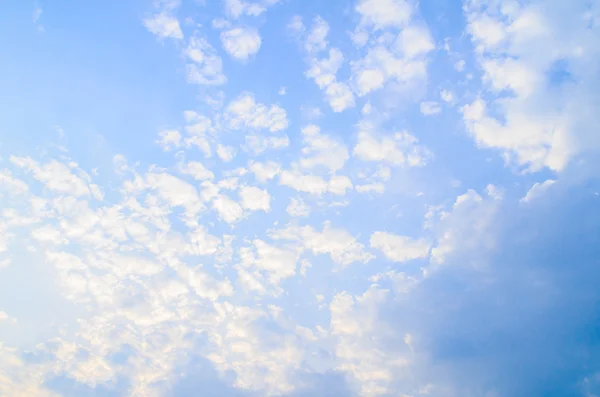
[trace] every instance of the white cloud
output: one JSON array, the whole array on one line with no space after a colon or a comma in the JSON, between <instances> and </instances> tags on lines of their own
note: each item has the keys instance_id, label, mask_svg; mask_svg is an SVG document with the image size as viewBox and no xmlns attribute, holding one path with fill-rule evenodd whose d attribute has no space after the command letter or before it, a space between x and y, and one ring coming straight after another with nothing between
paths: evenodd
<instances>
[{"instance_id":1,"label":"white cloud","mask_svg":"<svg viewBox=\"0 0 600 397\"><path fill-rule=\"evenodd\" d=\"M191 161L184 164L181 168L181 172L188 175L192 176L195 180L210 180L214 179L214 173L205 167L202 163L195 161Z\"/></svg>"},{"instance_id":2,"label":"white cloud","mask_svg":"<svg viewBox=\"0 0 600 397\"><path fill-rule=\"evenodd\" d=\"M245 140L245 148L255 155L260 154L268 150L275 150L283 148L288 147L290 142L287 135L275 136L253 135L246 135Z\"/></svg>"},{"instance_id":3,"label":"white cloud","mask_svg":"<svg viewBox=\"0 0 600 397\"><path fill-rule=\"evenodd\" d=\"M217 154L221 160L225 161L223 162L228 162L232 160L235 156L236 155L236 151L233 147L220 144L218 144L217 147Z\"/></svg>"},{"instance_id":4,"label":"white cloud","mask_svg":"<svg viewBox=\"0 0 600 397\"><path fill-rule=\"evenodd\" d=\"M439 103L432 101L425 101L420 103L420 110L423 115L428 116L438 114L442 111L441 110Z\"/></svg>"},{"instance_id":5,"label":"white cloud","mask_svg":"<svg viewBox=\"0 0 600 397\"><path fill-rule=\"evenodd\" d=\"M353 189L353 185L351 181L347 176L339 175L333 175L330 179L328 183L328 191L333 194L338 195L345 195L347 190Z\"/></svg>"},{"instance_id":6,"label":"white cloud","mask_svg":"<svg viewBox=\"0 0 600 397\"><path fill-rule=\"evenodd\" d=\"M199 297L213 301L215 301L223 296L233 296L234 290L228 278L220 279L216 279L204 272L199 270L186 267L179 267L177 270L180 277L188 283Z\"/></svg>"},{"instance_id":7,"label":"white cloud","mask_svg":"<svg viewBox=\"0 0 600 397\"><path fill-rule=\"evenodd\" d=\"M482 77L487 89L486 100L480 99L463 108L465 124L480 147L500 149L509 163L523 167L525 171L534 172L546 167L556 171L563 170L573 157L600 145L589 111L598 103L590 89L598 80L586 65L598 62L598 52L589 50L596 47L585 24L580 22L584 16L584 7L575 6L570 12L558 11L554 2L541 2L535 5L518 5L514 7L501 7L498 3L487 6L471 1L465 4L469 32L478 54L476 60L483 73ZM576 86L553 81L552 69L560 64L567 65L570 81L587 82Z\"/></svg>"},{"instance_id":8,"label":"white cloud","mask_svg":"<svg viewBox=\"0 0 600 397\"><path fill-rule=\"evenodd\" d=\"M385 136L379 139L373 134L371 126L363 124L358 135L358 142L354 148L353 155L364 161L386 162L392 165L413 167L418 166L422 166L426 163L430 156L429 152L424 148L419 145L417 139L405 132L397 133L391 136Z\"/></svg>"},{"instance_id":9,"label":"white cloud","mask_svg":"<svg viewBox=\"0 0 600 397\"><path fill-rule=\"evenodd\" d=\"M362 193L372 193L383 194L385 191L385 186L384 184L380 182L375 182L377 183L372 183L360 185L356 185L355 188L357 192Z\"/></svg>"},{"instance_id":10,"label":"white cloud","mask_svg":"<svg viewBox=\"0 0 600 397\"><path fill-rule=\"evenodd\" d=\"M171 149L180 147L181 143L181 134L176 130L165 130L158 133L160 138L157 142L163 150L168 151L173 150Z\"/></svg>"},{"instance_id":11,"label":"white cloud","mask_svg":"<svg viewBox=\"0 0 600 397\"><path fill-rule=\"evenodd\" d=\"M225 113L225 117L230 128L236 130L244 128L248 128L257 130L262 129L266 129L272 132L278 132L286 129L288 125L287 114L284 109L276 105L267 106L261 103L257 103L253 95L249 93L244 93L231 102L228 106Z\"/></svg>"},{"instance_id":12,"label":"white cloud","mask_svg":"<svg viewBox=\"0 0 600 397\"><path fill-rule=\"evenodd\" d=\"M215 236L209 234L205 227L200 225L194 229L189 232L189 250L190 254L195 255L203 256L204 255L211 255L215 254L218 250L221 240Z\"/></svg>"},{"instance_id":13,"label":"white cloud","mask_svg":"<svg viewBox=\"0 0 600 397\"><path fill-rule=\"evenodd\" d=\"M205 207L200 198L197 191L193 186L182 180L174 176L167 173L156 173L150 172L146 174L145 179L148 187L155 190L163 200L173 206L182 206L186 211L187 217L191 220L195 218L199 212L203 210Z\"/></svg>"},{"instance_id":14,"label":"white cloud","mask_svg":"<svg viewBox=\"0 0 600 397\"><path fill-rule=\"evenodd\" d=\"M145 27L153 34L161 38L166 38L183 39L183 33L176 17L167 12L160 12L149 18L145 18L143 21Z\"/></svg>"},{"instance_id":15,"label":"white cloud","mask_svg":"<svg viewBox=\"0 0 600 397\"><path fill-rule=\"evenodd\" d=\"M454 65L454 67L457 71L462 72L464 70L465 66L465 61L463 60L458 60Z\"/></svg>"},{"instance_id":16,"label":"white cloud","mask_svg":"<svg viewBox=\"0 0 600 397\"><path fill-rule=\"evenodd\" d=\"M430 243L423 239L414 239L409 237L396 235L385 232L376 232L371 235L370 242L371 248L377 249L383 252L386 257L391 260L397 262L404 262L415 259L427 258L429 253Z\"/></svg>"},{"instance_id":17,"label":"white cloud","mask_svg":"<svg viewBox=\"0 0 600 397\"><path fill-rule=\"evenodd\" d=\"M11 195L18 195L22 194L27 193L29 189L28 185L24 182L16 178L14 178L9 170L0 170L0 189L8 191Z\"/></svg>"},{"instance_id":18,"label":"white cloud","mask_svg":"<svg viewBox=\"0 0 600 397\"><path fill-rule=\"evenodd\" d=\"M241 206L245 209L253 211L261 210L266 212L270 212L270 205L271 197L267 191L253 186L242 186L239 191L241 202Z\"/></svg>"},{"instance_id":19,"label":"white cloud","mask_svg":"<svg viewBox=\"0 0 600 397\"><path fill-rule=\"evenodd\" d=\"M42 243L47 243L55 245L67 244L69 242L58 229L49 225L45 225L36 229L32 230L31 235L32 238Z\"/></svg>"},{"instance_id":20,"label":"white cloud","mask_svg":"<svg viewBox=\"0 0 600 397\"><path fill-rule=\"evenodd\" d=\"M540 183L536 182L530 189L524 197L520 199L520 203L529 203L537 199L543 195L557 180L550 180L550 179Z\"/></svg>"},{"instance_id":21,"label":"white cloud","mask_svg":"<svg viewBox=\"0 0 600 397\"><path fill-rule=\"evenodd\" d=\"M374 284L363 294L355 297L344 291L335 295L330 303L331 319L330 329L335 342L335 351L337 365L336 369L349 374L351 383L361 396L370 397L389 394L395 390L392 386L392 381L397 379L397 374L405 371L410 361L409 347L404 343L394 343L395 351L391 352L383 346L382 341L391 338L399 338L389 328L384 320L379 317L377 308L388 301L389 291L380 289Z\"/></svg>"},{"instance_id":22,"label":"white cloud","mask_svg":"<svg viewBox=\"0 0 600 397\"><path fill-rule=\"evenodd\" d=\"M443 90L440 92L440 96L443 101L447 103L452 103L454 100L454 96L452 92L447 90Z\"/></svg>"},{"instance_id":23,"label":"white cloud","mask_svg":"<svg viewBox=\"0 0 600 397\"><path fill-rule=\"evenodd\" d=\"M219 194L213 199L212 204L213 208L217 211L219 218L227 223L232 224L238 222L244 215L242 207L238 203L227 196Z\"/></svg>"},{"instance_id":24,"label":"white cloud","mask_svg":"<svg viewBox=\"0 0 600 397\"><path fill-rule=\"evenodd\" d=\"M306 74L307 77L312 78L319 87L323 89L336 81L336 74L343 64L344 60L344 56L340 50L336 48L329 49L329 56L320 60L313 58L311 61L311 65Z\"/></svg>"},{"instance_id":25,"label":"white cloud","mask_svg":"<svg viewBox=\"0 0 600 397\"><path fill-rule=\"evenodd\" d=\"M281 0L256 0L252 1L242 0L225 0L225 9L227 14L232 18L237 19L244 15L251 16L255 17L260 15L265 12L268 8L278 3Z\"/></svg>"},{"instance_id":26,"label":"white cloud","mask_svg":"<svg viewBox=\"0 0 600 397\"><path fill-rule=\"evenodd\" d=\"M215 50L204 37L192 37L189 41L188 45L184 52L187 57L194 62L186 64L186 73L188 82L201 85L221 85L226 83L227 79L223 73L222 68L222 61Z\"/></svg>"},{"instance_id":27,"label":"white cloud","mask_svg":"<svg viewBox=\"0 0 600 397\"><path fill-rule=\"evenodd\" d=\"M287 25L287 28L289 32L293 35L297 37L299 37L305 32L306 28L302 20L301 16L296 15L292 17Z\"/></svg>"},{"instance_id":28,"label":"white cloud","mask_svg":"<svg viewBox=\"0 0 600 397\"><path fill-rule=\"evenodd\" d=\"M291 198L289 204L286 209L286 211L290 216L299 217L307 217L310 213L310 207L301 199Z\"/></svg>"},{"instance_id":29,"label":"white cloud","mask_svg":"<svg viewBox=\"0 0 600 397\"><path fill-rule=\"evenodd\" d=\"M325 90L326 98L330 106L334 112L342 112L347 109L355 106L355 102L353 93L348 84L344 83L336 82L329 85Z\"/></svg>"},{"instance_id":30,"label":"white cloud","mask_svg":"<svg viewBox=\"0 0 600 397\"><path fill-rule=\"evenodd\" d=\"M337 195L344 195L348 189L352 189L353 185L351 181L348 177L341 175L332 175L328 182L320 176L311 174L304 174L298 170L292 170L285 170L281 171L279 181L281 185L287 186L297 191L317 195L321 195L327 192Z\"/></svg>"},{"instance_id":31,"label":"white cloud","mask_svg":"<svg viewBox=\"0 0 600 397\"><path fill-rule=\"evenodd\" d=\"M249 166L249 170L254 174L256 178L259 182L264 183L278 175L281 171L281 165L273 161L268 161L263 163L254 161L250 161Z\"/></svg>"},{"instance_id":32,"label":"white cloud","mask_svg":"<svg viewBox=\"0 0 600 397\"><path fill-rule=\"evenodd\" d=\"M340 50L336 48L329 49L329 56L320 60L315 58L311 59L309 68L306 74L307 77L313 79L318 86L325 91L325 97L332 109L336 112L341 112L355 105L354 96L350 88L347 84L336 80L336 74L343 64L344 60L344 56Z\"/></svg>"},{"instance_id":33,"label":"white cloud","mask_svg":"<svg viewBox=\"0 0 600 397\"><path fill-rule=\"evenodd\" d=\"M413 2L402 0L360 0L356 6L356 10L361 16L360 24L352 34L353 42L360 48L365 47L366 53L363 57L350 62L351 68L351 84L353 89L360 97L383 88L391 81L394 91L404 91L409 93L420 92L422 85L426 83L427 71L427 56L435 47L434 43L428 28L412 15L417 12L413 9Z\"/></svg>"},{"instance_id":34,"label":"white cloud","mask_svg":"<svg viewBox=\"0 0 600 397\"><path fill-rule=\"evenodd\" d=\"M298 253L293 251L279 248L268 244L261 240L257 239L252 242L252 248L242 248L240 254L242 261L242 265L246 268L254 267L260 271L266 272L269 282L278 286L280 280L291 277L295 275L298 257Z\"/></svg>"},{"instance_id":35,"label":"white cloud","mask_svg":"<svg viewBox=\"0 0 600 397\"><path fill-rule=\"evenodd\" d=\"M371 26L375 29L382 29L390 27L400 27L408 23L414 11L410 2L405 0L360 0L356 5L356 10L361 16L361 24Z\"/></svg>"},{"instance_id":36,"label":"white cloud","mask_svg":"<svg viewBox=\"0 0 600 397\"><path fill-rule=\"evenodd\" d=\"M366 55L361 59L351 62L352 78L353 87L359 96L363 96L371 92L381 89L388 80L393 80L406 89L418 88L425 80L427 76L427 62L425 58L427 52L409 52L410 56L397 50L387 48L382 45L378 45L369 49ZM422 47L423 50L430 47Z\"/></svg>"},{"instance_id":37,"label":"white cloud","mask_svg":"<svg viewBox=\"0 0 600 397\"><path fill-rule=\"evenodd\" d=\"M71 172L70 168L66 165L53 159L45 164L41 165L27 156L27 158L10 156L10 161L17 166L25 169L33 174L34 178L43 183L49 189L61 193L67 193L76 196L86 196L91 193L85 181L78 176Z\"/></svg>"},{"instance_id":38,"label":"white cloud","mask_svg":"<svg viewBox=\"0 0 600 397\"><path fill-rule=\"evenodd\" d=\"M284 170L280 172L279 183L298 191L319 195L325 193L328 188L328 184L322 177L314 175L306 175L294 170Z\"/></svg>"},{"instance_id":39,"label":"white cloud","mask_svg":"<svg viewBox=\"0 0 600 397\"><path fill-rule=\"evenodd\" d=\"M317 15L314 20L311 29L306 38L304 46L306 51L310 53L315 52L321 51L327 48L328 44L326 39L330 29L328 23L324 19ZM296 20L293 26L297 32L300 25L299 26Z\"/></svg>"},{"instance_id":40,"label":"white cloud","mask_svg":"<svg viewBox=\"0 0 600 397\"><path fill-rule=\"evenodd\" d=\"M483 196L472 190L468 190L465 194L459 195L454 202L451 211L443 211L438 214L438 224L435 229L439 231L439 237L431 250L431 263L434 267L425 273L429 274L436 266L446 263L449 257L457 252L473 250L477 247L479 253L493 249L496 241L487 233L490 225L493 221L499 206L502 201L502 195L498 193L497 189L490 185L486 190L486 195ZM473 265L481 267L482 263L478 263Z\"/></svg>"},{"instance_id":41,"label":"white cloud","mask_svg":"<svg viewBox=\"0 0 600 397\"><path fill-rule=\"evenodd\" d=\"M230 28L231 26L231 22L223 18L216 18L211 21L211 26L215 29L221 29Z\"/></svg>"},{"instance_id":42,"label":"white cloud","mask_svg":"<svg viewBox=\"0 0 600 397\"><path fill-rule=\"evenodd\" d=\"M412 59L424 56L435 48L432 37L427 27L422 25L413 24L404 28L397 39L395 45L398 51L401 51L406 58Z\"/></svg>"},{"instance_id":43,"label":"white cloud","mask_svg":"<svg viewBox=\"0 0 600 397\"><path fill-rule=\"evenodd\" d=\"M302 167L308 169L320 166L325 167L331 174L343 168L349 157L348 151L345 145L320 132L320 128L315 125L310 125L302 129L303 140L306 146L302 149L302 153L305 157L301 158L299 162Z\"/></svg>"},{"instance_id":44,"label":"white cloud","mask_svg":"<svg viewBox=\"0 0 600 397\"><path fill-rule=\"evenodd\" d=\"M256 54L259 50L261 46L261 38L257 30L252 28L234 28L234 29L223 31L220 36L223 47L232 57L238 60L245 61L250 57Z\"/></svg>"},{"instance_id":45,"label":"white cloud","mask_svg":"<svg viewBox=\"0 0 600 397\"><path fill-rule=\"evenodd\" d=\"M275 239L292 240L301 243L304 248L311 251L316 255L323 254L328 254L333 262L340 267L345 267L352 263L357 262L367 263L374 257L369 253L364 251L364 245L362 244L345 229L332 228L329 223L325 223L322 232L317 231L310 226L296 227L298 226L290 226L285 229L272 231L271 236Z\"/></svg>"}]
</instances>

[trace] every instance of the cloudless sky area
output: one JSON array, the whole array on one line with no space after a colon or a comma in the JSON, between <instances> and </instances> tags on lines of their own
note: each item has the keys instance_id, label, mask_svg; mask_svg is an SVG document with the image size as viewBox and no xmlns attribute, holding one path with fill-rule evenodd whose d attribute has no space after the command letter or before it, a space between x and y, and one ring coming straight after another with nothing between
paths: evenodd
<instances>
[{"instance_id":1,"label":"cloudless sky area","mask_svg":"<svg viewBox=\"0 0 600 397\"><path fill-rule=\"evenodd\" d=\"M0 397L194 397L538 397L600 397L600 0L41 0L0 0Z\"/></svg>"}]
</instances>

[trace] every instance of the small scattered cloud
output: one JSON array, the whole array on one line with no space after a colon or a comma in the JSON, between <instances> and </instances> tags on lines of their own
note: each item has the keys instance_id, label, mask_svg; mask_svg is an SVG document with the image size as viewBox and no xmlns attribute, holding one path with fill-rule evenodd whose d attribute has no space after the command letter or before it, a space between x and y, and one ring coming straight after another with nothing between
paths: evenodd
<instances>
[{"instance_id":1,"label":"small scattered cloud","mask_svg":"<svg viewBox=\"0 0 600 397\"><path fill-rule=\"evenodd\" d=\"M441 112L441 108L439 104L439 103L432 101L425 101L420 103L420 110L423 115L428 116L439 114Z\"/></svg>"},{"instance_id":2,"label":"small scattered cloud","mask_svg":"<svg viewBox=\"0 0 600 397\"><path fill-rule=\"evenodd\" d=\"M242 61L245 61L258 52L261 46L262 40L257 30L252 28L235 28L229 30L223 31L220 36L223 47L226 52L235 59Z\"/></svg>"}]
</instances>

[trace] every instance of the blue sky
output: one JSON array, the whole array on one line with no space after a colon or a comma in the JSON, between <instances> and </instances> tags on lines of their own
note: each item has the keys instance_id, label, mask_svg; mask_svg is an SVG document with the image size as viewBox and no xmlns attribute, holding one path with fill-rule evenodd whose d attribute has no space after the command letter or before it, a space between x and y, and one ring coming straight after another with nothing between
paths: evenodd
<instances>
[{"instance_id":1,"label":"blue sky","mask_svg":"<svg viewBox=\"0 0 600 397\"><path fill-rule=\"evenodd\" d=\"M598 1L438 0L248 0L6 1L0 14L0 110L0 396L270 396L461 397L600 396L600 246L599 119L600 93L600 5Z\"/></svg>"}]
</instances>

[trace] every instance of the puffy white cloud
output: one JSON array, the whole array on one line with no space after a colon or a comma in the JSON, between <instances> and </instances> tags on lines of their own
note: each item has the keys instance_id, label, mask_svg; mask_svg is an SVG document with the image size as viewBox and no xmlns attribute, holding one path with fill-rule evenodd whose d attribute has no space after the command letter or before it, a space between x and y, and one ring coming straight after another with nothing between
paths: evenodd
<instances>
[{"instance_id":1,"label":"puffy white cloud","mask_svg":"<svg viewBox=\"0 0 600 397\"><path fill-rule=\"evenodd\" d=\"M296 273L296 268L298 257L298 253L291 250L283 249L270 245L261 240L256 239L252 243L252 247L242 248L240 254L242 261L242 266L246 268L254 267L258 270L267 274L269 282L278 286L280 280L294 276Z\"/></svg>"},{"instance_id":2,"label":"puffy white cloud","mask_svg":"<svg viewBox=\"0 0 600 397\"><path fill-rule=\"evenodd\" d=\"M227 297L233 295L234 290L228 278L220 279L216 279L205 272L200 270L182 266L177 269L178 274L183 280L187 282L198 296L204 299L215 301L223 296Z\"/></svg>"},{"instance_id":3,"label":"puffy white cloud","mask_svg":"<svg viewBox=\"0 0 600 397\"><path fill-rule=\"evenodd\" d=\"M418 166L422 166L426 163L430 156L428 150L418 144L418 140L414 137L406 132L400 132L390 136L385 136L379 139L373 133L371 126L363 124L358 135L358 142L353 150L353 155L364 161L386 162L392 165L413 167Z\"/></svg>"},{"instance_id":4,"label":"puffy white cloud","mask_svg":"<svg viewBox=\"0 0 600 397\"><path fill-rule=\"evenodd\" d=\"M267 106L261 103L257 103L253 95L249 93L244 93L231 102L227 107L225 114L225 118L230 128L236 130L246 128L258 130L261 129L266 129L272 132L278 132L286 129L288 125L287 114L284 109L276 105Z\"/></svg>"},{"instance_id":5,"label":"puffy white cloud","mask_svg":"<svg viewBox=\"0 0 600 397\"><path fill-rule=\"evenodd\" d=\"M343 168L349 157L348 151L345 145L320 132L320 128L315 125L310 125L302 129L303 140L306 146L302 149L302 153L305 157L301 158L299 163L303 168L310 169L314 167L321 166L327 168L329 172L333 173Z\"/></svg>"},{"instance_id":6,"label":"puffy white cloud","mask_svg":"<svg viewBox=\"0 0 600 397\"><path fill-rule=\"evenodd\" d=\"M186 65L187 81L193 84L206 85L221 85L227 82L227 77L223 74L222 65L222 61L215 50L204 37L192 37L189 41L188 45L184 52L187 57L193 62Z\"/></svg>"},{"instance_id":7,"label":"puffy white cloud","mask_svg":"<svg viewBox=\"0 0 600 397\"><path fill-rule=\"evenodd\" d=\"M443 90L440 92L440 96L443 101L448 103L452 103L454 100L454 95L451 91L445 90Z\"/></svg>"},{"instance_id":8,"label":"puffy white cloud","mask_svg":"<svg viewBox=\"0 0 600 397\"><path fill-rule=\"evenodd\" d=\"M598 103L597 96L589 91L598 80L586 65L598 63L597 41L582 21L588 14L586 6L578 2L568 11L562 9L557 2L542 2L534 4L516 4L512 7L503 7L498 4L485 5L470 0L464 5L468 23L467 28L478 53L477 61L483 72L483 79L489 89L485 99L478 99L463 108L463 115L467 128L481 147L500 149L508 161L532 172L545 167L558 171L563 170L572 158L600 145L588 111ZM556 75L552 71L561 65L569 65L561 71L570 78L566 81L556 81ZM574 80L587 83L573 85Z\"/></svg>"},{"instance_id":9,"label":"puffy white cloud","mask_svg":"<svg viewBox=\"0 0 600 397\"><path fill-rule=\"evenodd\" d=\"M0 170L0 188L4 190L8 191L9 194L14 195L20 195L28 192L29 188L27 184L19 179L13 177L9 170Z\"/></svg>"},{"instance_id":10,"label":"puffy white cloud","mask_svg":"<svg viewBox=\"0 0 600 397\"><path fill-rule=\"evenodd\" d=\"M281 165L273 161L268 161L263 163L254 161L250 161L249 165L249 169L255 176L258 181L264 183L278 175L281 171Z\"/></svg>"},{"instance_id":11,"label":"puffy white cloud","mask_svg":"<svg viewBox=\"0 0 600 397\"><path fill-rule=\"evenodd\" d=\"M427 74L427 63L425 57L426 53L419 52L413 53L409 56L400 51L392 50L382 45L378 45L369 49L366 55L361 59L351 62L352 76L353 87L359 96L363 96L371 92L382 88L387 81L391 79L408 89L418 86L425 81Z\"/></svg>"},{"instance_id":12,"label":"puffy white cloud","mask_svg":"<svg viewBox=\"0 0 600 397\"><path fill-rule=\"evenodd\" d=\"M301 217L305 217L309 215L310 211L310 207L301 199L291 198L289 204L286 209L286 211L290 216Z\"/></svg>"},{"instance_id":13,"label":"puffy white cloud","mask_svg":"<svg viewBox=\"0 0 600 397\"><path fill-rule=\"evenodd\" d=\"M330 179L328 183L328 191L333 194L338 195L346 195L346 190L350 190L354 187L351 181L347 176L339 175L333 175Z\"/></svg>"},{"instance_id":14,"label":"puffy white cloud","mask_svg":"<svg viewBox=\"0 0 600 397\"><path fill-rule=\"evenodd\" d=\"M228 162L232 160L235 156L236 155L236 151L233 147L220 144L218 144L217 147L217 154L221 160L225 161L223 162Z\"/></svg>"},{"instance_id":15,"label":"puffy white cloud","mask_svg":"<svg viewBox=\"0 0 600 397\"><path fill-rule=\"evenodd\" d=\"M432 37L427 27L422 25L412 24L403 29L394 44L397 50L401 52L406 58L411 59L417 58L425 55L435 48Z\"/></svg>"},{"instance_id":16,"label":"puffy white cloud","mask_svg":"<svg viewBox=\"0 0 600 397\"><path fill-rule=\"evenodd\" d=\"M197 191L193 186L182 180L174 176L167 173L158 173L148 172L145 177L148 187L155 189L162 198L170 204L174 206L190 206L190 208L194 208L199 201Z\"/></svg>"},{"instance_id":17,"label":"puffy white cloud","mask_svg":"<svg viewBox=\"0 0 600 397\"><path fill-rule=\"evenodd\" d=\"M268 150L272 150L281 149L289 146L290 141L287 135L277 136L251 135L246 135L245 140L245 146L252 154L257 155L262 153Z\"/></svg>"},{"instance_id":18,"label":"puffy white cloud","mask_svg":"<svg viewBox=\"0 0 600 397\"><path fill-rule=\"evenodd\" d=\"M377 249L383 252L386 257L391 260L397 262L403 262L415 259L427 258L429 253L430 243L424 239L414 239L409 237L396 235L385 232L376 232L371 235L370 242L371 248Z\"/></svg>"},{"instance_id":19,"label":"puffy white cloud","mask_svg":"<svg viewBox=\"0 0 600 397\"><path fill-rule=\"evenodd\" d=\"M189 232L189 252L193 255L212 255L216 253L221 242L219 238L208 233L205 227L201 226L197 226L197 227Z\"/></svg>"},{"instance_id":20,"label":"puffy white cloud","mask_svg":"<svg viewBox=\"0 0 600 397\"><path fill-rule=\"evenodd\" d=\"M225 9L227 13L230 17L235 19L239 18L244 15L251 16L258 16L265 12L268 8L278 3L281 0L225 0Z\"/></svg>"},{"instance_id":21,"label":"puffy white cloud","mask_svg":"<svg viewBox=\"0 0 600 397\"><path fill-rule=\"evenodd\" d=\"M329 57L319 60L315 58L312 59L310 67L305 74L308 77L314 79L316 84L321 88L325 88L336 81L336 74L343 64L344 60L344 56L340 50L336 48L329 49Z\"/></svg>"},{"instance_id":22,"label":"puffy white cloud","mask_svg":"<svg viewBox=\"0 0 600 397\"><path fill-rule=\"evenodd\" d=\"M258 52L261 46L261 38L257 30L252 28L235 28L225 31L223 31L220 36L223 47L233 58L244 61Z\"/></svg>"},{"instance_id":23,"label":"puffy white cloud","mask_svg":"<svg viewBox=\"0 0 600 397\"><path fill-rule=\"evenodd\" d=\"M326 39L330 28L328 23L324 19L317 15L314 20L310 31L306 37L304 47L307 52L316 52L324 50L328 45L328 43ZM297 20L292 24L292 28L297 31L302 29L300 27Z\"/></svg>"},{"instance_id":24,"label":"puffy white cloud","mask_svg":"<svg viewBox=\"0 0 600 397\"><path fill-rule=\"evenodd\" d=\"M479 252L494 249L495 241L487 232L497 213L502 197L494 186L490 185L486 190L486 194L482 196L473 190L469 190L464 194L457 196L450 212L442 211L439 215L439 220L436 229L440 231L441 235L431 249L431 262L434 267L427 271L435 270L436 266L447 262L450 256L459 252L471 250L477 247Z\"/></svg>"},{"instance_id":25,"label":"puffy white cloud","mask_svg":"<svg viewBox=\"0 0 600 397\"><path fill-rule=\"evenodd\" d=\"M385 87L388 81L394 82L394 91L419 92L427 77L427 56L435 47L430 33L427 27L412 17L415 13L413 2L402 0L361 0L356 6L356 10L361 16L360 24L352 35L352 39L357 46L366 48L366 54L361 58L350 62L352 72L351 83L354 90L360 97ZM370 34L374 37L369 41Z\"/></svg>"},{"instance_id":26,"label":"puffy white cloud","mask_svg":"<svg viewBox=\"0 0 600 397\"><path fill-rule=\"evenodd\" d=\"M330 106L334 112L341 112L347 109L355 106L355 102L353 93L348 84L339 82L335 82L327 86L325 90L325 95L328 102Z\"/></svg>"},{"instance_id":27,"label":"puffy white cloud","mask_svg":"<svg viewBox=\"0 0 600 397\"><path fill-rule=\"evenodd\" d=\"M55 245L65 244L69 242L58 229L49 225L45 225L36 229L32 230L31 235L32 238L42 243L47 243Z\"/></svg>"},{"instance_id":28,"label":"puffy white cloud","mask_svg":"<svg viewBox=\"0 0 600 397\"><path fill-rule=\"evenodd\" d=\"M282 170L279 176L279 183L299 191L318 195L327 192L328 184L322 177L314 175L306 175L294 170Z\"/></svg>"},{"instance_id":29,"label":"puffy white cloud","mask_svg":"<svg viewBox=\"0 0 600 397\"><path fill-rule=\"evenodd\" d=\"M391 352L382 344L382 340L399 339L378 315L378 308L388 301L389 291L378 288L372 285L364 294L354 297L345 291L335 295L329 306L331 314L331 333L335 341L335 352L337 360L336 369L350 375L350 382L355 388L359 395L369 397L389 394L393 390L392 383L408 366L410 361L410 352L406 342L396 341L395 346L395 351Z\"/></svg>"},{"instance_id":30,"label":"puffy white cloud","mask_svg":"<svg viewBox=\"0 0 600 397\"><path fill-rule=\"evenodd\" d=\"M337 195L344 195L348 189L352 189L353 185L351 181L347 176L339 175L332 175L328 182L320 176L311 174L304 174L297 170L282 170L279 176L279 183L298 191L318 195L328 192Z\"/></svg>"},{"instance_id":31,"label":"puffy white cloud","mask_svg":"<svg viewBox=\"0 0 600 397\"><path fill-rule=\"evenodd\" d=\"M177 18L169 13L165 12L161 12L143 20L144 26L153 34L161 38L166 38L183 39L183 34Z\"/></svg>"},{"instance_id":32,"label":"puffy white cloud","mask_svg":"<svg viewBox=\"0 0 600 397\"><path fill-rule=\"evenodd\" d=\"M342 82L338 82L336 78L336 74L343 64L344 57L341 51L337 47L329 50L329 56L320 60L315 58L311 59L309 68L305 75L314 80L319 87L324 90L325 96L331 107L336 112L340 112L355 105L353 92L347 84Z\"/></svg>"},{"instance_id":33,"label":"puffy white cloud","mask_svg":"<svg viewBox=\"0 0 600 397\"><path fill-rule=\"evenodd\" d=\"M195 161L189 161L181 166L180 171L185 174L192 176L195 180L210 180L214 179L214 173L205 167L201 162Z\"/></svg>"},{"instance_id":34,"label":"puffy white cloud","mask_svg":"<svg viewBox=\"0 0 600 397\"><path fill-rule=\"evenodd\" d=\"M10 161L17 166L25 169L33 174L34 178L43 183L48 189L53 190L59 193L67 193L76 196L86 196L91 193L85 181L77 175L74 174L68 166L53 159L47 163L42 165L28 157L27 158L11 156Z\"/></svg>"},{"instance_id":35,"label":"puffy white cloud","mask_svg":"<svg viewBox=\"0 0 600 397\"><path fill-rule=\"evenodd\" d=\"M354 262L368 263L374 256L364 250L364 245L362 244L345 229L331 227L329 223L325 223L322 231L319 232L310 226L296 227L298 226L290 226L285 229L276 230L271 233L273 238L278 239L298 241L305 249L312 251L315 255L322 254L328 254L334 263L343 268Z\"/></svg>"},{"instance_id":36,"label":"puffy white cloud","mask_svg":"<svg viewBox=\"0 0 600 397\"><path fill-rule=\"evenodd\" d=\"M361 23L368 26L371 26L375 29L382 29L390 27L400 27L406 24L411 18L414 11L411 2L404 0L362 0L356 3L355 9L361 16Z\"/></svg>"},{"instance_id":37,"label":"puffy white cloud","mask_svg":"<svg viewBox=\"0 0 600 397\"><path fill-rule=\"evenodd\" d=\"M212 204L213 208L217 211L219 218L224 221L231 224L238 222L244 215L242 207L238 203L227 196L222 194L219 194L213 199Z\"/></svg>"},{"instance_id":38,"label":"puffy white cloud","mask_svg":"<svg viewBox=\"0 0 600 397\"><path fill-rule=\"evenodd\" d=\"M175 148L180 147L181 143L181 134L176 130L165 130L158 133L160 138L157 142L165 151L169 151Z\"/></svg>"},{"instance_id":39,"label":"puffy white cloud","mask_svg":"<svg viewBox=\"0 0 600 397\"><path fill-rule=\"evenodd\" d=\"M270 205L271 197L267 191L253 186L242 186L239 191L241 202L241 206L245 209L252 211L256 211L261 210L266 212L270 211Z\"/></svg>"}]
</instances>

